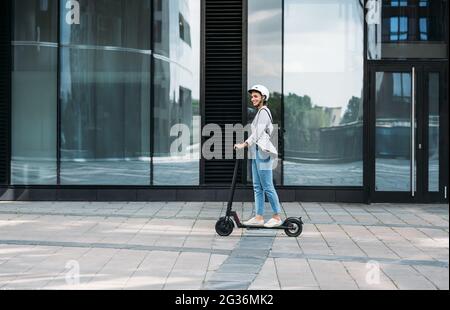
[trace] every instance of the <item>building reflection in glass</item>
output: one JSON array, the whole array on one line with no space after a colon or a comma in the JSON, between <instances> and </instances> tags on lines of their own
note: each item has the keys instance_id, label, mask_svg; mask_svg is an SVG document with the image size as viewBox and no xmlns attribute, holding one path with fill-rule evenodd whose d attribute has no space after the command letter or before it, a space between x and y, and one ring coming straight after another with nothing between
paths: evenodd
<instances>
[{"instance_id":1,"label":"building reflection in glass","mask_svg":"<svg viewBox=\"0 0 450 310\"><path fill-rule=\"evenodd\" d=\"M359 1L334 0L329 1L285 0L284 89L285 132L284 139L285 144L284 185L313 186L363 186L363 80L364 10Z\"/></svg>"},{"instance_id":2,"label":"building reflection in glass","mask_svg":"<svg viewBox=\"0 0 450 310\"><path fill-rule=\"evenodd\" d=\"M281 126L282 83L282 25L283 21L282 16L282 1L278 0L250 0L248 3L248 78L247 82L249 87L258 84L262 84L269 88L271 95L268 105L273 117L273 123ZM245 103L248 108L247 119L249 124L253 121L256 111L248 98ZM274 184L281 184L281 177L282 163L279 162L274 171ZM247 165L247 170L248 182L251 182L251 165Z\"/></svg>"},{"instance_id":3,"label":"building reflection in glass","mask_svg":"<svg viewBox=\"0 0 450 310\"><path fill-rule=\"evenodd\" d=\"M428 80L428 108L429 112L428 119L428 160L429 158L428 167L428 190L431 192L439 192L440 160L440 145L439 145L441 136L440 123L440 77L439 73L429 73Z\"/></svg>"},{"instance_id":4,"label":"building reflection in glass","mask_svg":"<svg viewBox=\"0 0 450 310\"><path fill-rule=\"evenodd\" d=\"M81 16L80 25L69 25L62 20L61 43L61 184L107 185L199 185L199 155L195 156L199 149L199 63L200 9L198 0L176 0L170 1L154 0L152 13L152 3L148 0L119 0L97 1L80 0ZM174 157L169 151L175 137L170 136L172 127L177 124L185 124L194 135L189 136L189 145ZM154 103L154 120L151 119L151 102ZM150 50L153 39L154 51ZM61 19L66 17L61 10ZM153 13L154 24L150 25ZM152 56L154 65L152 77ZM154 171L152 180L151 167Z\"/></svg>"},{"instance_id":5,"label":"building reflection in glass","mask_svg":"<svg viewBox=\"0 0 450 310\"><path fill-rule=\"evenodd\" d=\"M383 32L382 39L384 43L399 41L417 42L420 41L443 41L443 25L442 21L445 13L443 9L443 0L437 0L430 1L422 0L396 1L387 0L383 0L382 15L383 24L382 31Z\"/></svg>"},{"instance_id":6,"label":"building reflection in glass","mask_svg":"<svg viewBox=\"0 0 450 310\"><path fill-rule=\"evenodd\" d=\"M65 22L66 12L65 5L61 5L61 74L60 87L61 109L61 184L104 185L150 185L150 142L151 36L151 8L149 0L95 0L80 0L81 16L79 25L75 24L71 25Z\"/></svg>"},{"instance_id":7,"label":"building reflection in glass","mask_svg":"<svg viewBox=\"0 0 450 310\"><path fill-rule=\"evenodd\" d=\"M15 185L55 185L57 181L57 59L58 52L57 25L57 0L38 1L32 0L17 0L13 2L14 11L13 20L13 40L12 44L13 58L12 81L12 106L11 183Z\"/></svg>"},{"instance_id":8,"label":"building reflection in glass","mask_svg":"<svg viewBox=\"0 0 450 310\"><path fill-rule=\"evenodd\" d=\"M199 96L200 86L200 0L155 0L155 21L153 34L155 38L155 66L154 87L155 117L154 128L155 132L153 165L154 169L154 185L199 185L200 142L201 129ZM171 136L171 130L181 131L182 127L173 127L182 124L191 134L175 152L171 152L171 147L174 142L184 138L177 136Z\"/></svg>"},{"instance_id":9,"label":"building reflection in glass","mask_svg":"<svg viewBox=\"0 0 450 310\"><path fill-rule=\"evenodd\" d=\"M411 112L412 96L411 73L403 73L377 72L376 77L376 135L375 139L376 175L376 182L375 186L377 191L400 191L407 192L411 190Z\"/></svg>"},{"instance_id":10,"label":"building reflection in glass","mask_svg":"<svg viewBox=\"0 0 450 310\"><path fill-rule=\"evenodd\" d=\"M396 59L421 58L436 58L440 59L448 57L447 46L445 35L446 31L445 27L447 0L414 0L402 1L382 0L382 2L374 2L369 6L368 19L368 32L367 36L368 52L368 58L372 60L387 59L391 58ZM380 5L373 6L374 3L380 3Z\"/></svg>"}]
</instances>

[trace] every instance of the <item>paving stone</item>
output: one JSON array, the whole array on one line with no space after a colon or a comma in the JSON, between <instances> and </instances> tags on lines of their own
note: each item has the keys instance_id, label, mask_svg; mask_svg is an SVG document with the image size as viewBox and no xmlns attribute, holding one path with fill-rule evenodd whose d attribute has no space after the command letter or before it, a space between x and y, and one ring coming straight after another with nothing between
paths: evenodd
<instances>
[{"instance_id":1,"label":"paving stone","mask_svg":"<svg viewBox=\"0 0 450 310\"><path fill-rule=\"evenodd\" d=\"M275 260L276 268L281 289L286 290L304 288L319 288L319 284L318 284L307 260L305 259L284 259L280 258Z\"/></svg>"},{"instance_id":2,"label":"paving stone","mask_svg":"<svg viewBox=\"0 0 450 310\"><path fill-rule=\"evenodd\" d=\"M229 281L224 281L216 282L212 281L207 283L208 284L203 287L203 289L210 290L246 290L251 285L252 281L241 281L237 282Z\"/></svg>"},{"instance_id":3,"label":"paving stone","mask_svg":"<svg viewBox=\"0 0 450 310\"><path fill-rule=\"evenodd\" d=\"M266 260L259 273L253 282L249 287L249 290L279 290L281 289L274 260L271 258Z\"/></svg>"},{"instance_id":4,"label":"paving stone","mask_svg":"<svg viewBox=\"0 0 450 310\"><path fill-rule=\"evenodd\" d=\"M449 234L448 225L448 205L414 205L380 204L376 205L319 203L283 203L283 213L305 216L304 233L298 238L287 238L282 231L235 229L230 237L218 237L213 229L219 215L223 213L226 204L221 202L185 203L152 203L52 202L4 203L0 205L0 287L8 288L83 289L146 289L150 290L173 289L179 290L216 289L291 289L295 290L322 289L448 289ZM80 283L67 284L65 263L70 259L80 263ZM367 280L374 262L381 267L380 284L374 285ZM252 215L254 203L237 203L234 208L242 215ZM270 215L270 205L266 204L267 209Z\"/></svg>"}]
</instances>

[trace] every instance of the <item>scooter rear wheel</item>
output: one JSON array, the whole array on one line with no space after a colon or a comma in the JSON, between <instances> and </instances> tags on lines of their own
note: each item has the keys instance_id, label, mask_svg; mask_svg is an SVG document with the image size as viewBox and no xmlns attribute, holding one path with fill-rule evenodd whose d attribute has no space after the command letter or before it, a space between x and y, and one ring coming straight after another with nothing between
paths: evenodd
<instances>
[{"instance_id":1,"label":"scooter rear wheel","mask_svg":"<svg viewBox=\"0 0 450 310\"><path fill-rule=\"evenodd\" d=\"M290 228L285 229L285 232L287 236L292 237L296 237L300 236L303 230L303 222L296 218L288 218L283 225L288 227Z\"/></svg>"},{"instance_id":2,"label":"scooter rear wheel","mask_svg":"<svg viewBox=\"0 0 450 310\"><path fill-rule=\"evenodd\" d=\"M219 236L228 236L232 233L234 228L234 224L230 217L221 217L217 222L215 226L216 231Z\"/></svg>"}]
</instances>

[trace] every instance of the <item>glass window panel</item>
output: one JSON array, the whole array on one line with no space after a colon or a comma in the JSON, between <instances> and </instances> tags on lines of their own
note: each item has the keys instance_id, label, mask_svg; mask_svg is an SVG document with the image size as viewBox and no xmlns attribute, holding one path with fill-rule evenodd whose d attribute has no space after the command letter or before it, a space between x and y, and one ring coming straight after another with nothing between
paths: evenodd
<instances>
[{"instance_id":1,"label":"glass window panel","mask_svg":"<svg viewBox=\"0 0 450 310\"><path fill-rule=\"evenodd\" d=\"M428 19L426 18L420 18L420 25L419 23L420 29L420 40L427 41L428 39Z\"/></svg>"},{"instance_id":2,"label":"glass window panel","mask_svg":"<svg viewBox=\"0 0 450 310\"><path fill-rule=\"evenodd\" d=\"M151 53L150 49L151 25L151 9L150 2L146 0L80 0L81 15L80 24L69 25L65 21L65 5L61 5L61 40L62 44L61 55L61 183L69 185L77 184L88 185L150 185L150 123Z\"/></svg>"},{"instance_id":3,"label":"glass window panel","mask_svg":"<svg viewBox=\"0 0 450 310\"><path fill-rule=\"evenodd\" d=\"M394 7L402 6L406 6L408 5L408 1L391 1L391 5Z\"/></svg>"},{"instance_id":4,"label":"glass window panel","mask_svg":"<svg viewBox=\"0 0 450 310\"><path fill-rule=\"evenodd\" d=\"M406 192L411 190L411 108L412 100L411 73L397 73L377 72L376 77L376 135L375 140L376 148L375 152L376 160L376 191L401 191Z\"/></svg>"},{"instance_id":5,"label":"glass window panel","mask_svg":"<svg viewBox=\"0 0 450 310\"><path fill-rule=\"evenodd\" d=\"M57 127L57 31L57 0L40 1L30 0L13 0L14 13L13 17L14 23L13 44L12 95L12 136L11 183L17 185L55 185L57 181L57 141L56 137Z\"/></svg>"},{"instance_id":6,"label":"glass window panel","mask_svg":"<svg viewBox=\"0 0 450 310\"><path fill-rule=\"evenodd\" d=\"M445 9L446 5L444 0L423 1L400 1L382 0L382 2L373 1L369 1L367 5L368 9L367 17L368 27L368 55L369 59L395 58L447 58L447 48L445 40L445 32L446 22Z\"/></svg>"},{"instance_id":7,"label":"glass window panel","mask_svg":"<svg viewBox=\"0 0 450 310\"><path fill-rule=\"evenodd\" d=\"M428 130L429 134L428 140L429 150L429 189L430 192L439 192L439 170L440 148L439 144L440 136L440 100L439 77L439 73L430 73L428 82L429 84L428 94L429 112L429 126Z\"/></svg>"},{"instance_id":8,"label":"glass window panel","mask_svg":"<svg viewBox=\"0 0 450 310\"><path fill-rule=\"evenodd\" d=\"M154 83L155 119L154 156L153 161L154 177L153 181L154 185L200 185L200 136L201 132L200 105L200 12L200 0L182 0L164 1L156 0L154 33L155 41L155 72Z\"/></svg>"},{"instance_id":9,"label":"glass window panel","mask_svg":"<svg viewBox=\"0 0 450 310\"><path fill-rule=\"evenodd\" d=\"M273 123L281 125L282 80L282 1L278 0L250 0L248 3L248 78L247 82L249 87L253 85L260 84L265 85L271 92L268 106L271 111L273 118ZM255 117L256 111L248 98L247 120L250 124ZM281 173L282 165L280 162L274 171L274 184L281 184ZM251 165L248 165L248 181L251 182ZM264 48L261 48L262 41Z\"/></svg>"},{"instance_id":10,"label":"glass window panel","mask_svg":"<svg viewBox=\"0 0 450 310\"><path fill-rule=\"evenodd\" d=\"M363 186L363 150L362 146L363 124L363 91L364 11L359 1L337 0L315 2L303 0L285 0L285 60L284 75L285 143L284 185L316 186Z\"/></svg>"},{"instance_id":11,"label":"glass window panel","mask_svg":"<svg viewBox=\"0 0 450 310\"><path fill-rule=\"evenodd\" d=\"M397 41L397 39L393 39L388 33L393 34L398 32L400 37L404 33L404 39L412 42L424 40L438 42L444 40L444 34L443 29L444 22L443 1L439 0L433 1L431 5L426 2L418 2L414 1L409 3L405 2L401 5L397 2L388 3L390 2L385 0L383 1L382 16L383 20L391 20L390 27L383 27L383 42ZM428 35L426 40L421 35L425 31ZM429 26L427 26L427 19L431 21Z\"/></svg>"}]
</instances>

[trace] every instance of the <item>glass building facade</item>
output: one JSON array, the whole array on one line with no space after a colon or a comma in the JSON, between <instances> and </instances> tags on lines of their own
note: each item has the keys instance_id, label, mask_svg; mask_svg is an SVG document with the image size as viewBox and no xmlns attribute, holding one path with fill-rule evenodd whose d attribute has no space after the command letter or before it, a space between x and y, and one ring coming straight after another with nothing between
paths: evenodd
<instances>
[{"instance_id":1,"label":"glass building facade","mask_svg":"<svg viewBox=\"0 0 450 310\"><path fill-rule=\"evenodd\" d=\"M11 0L10 134L8 179L3 188L92 189L181 189L189 191L172 199L196 199L200 190L205 198L220 199L229 179L220 184L209 184L207 180L221 178L231 165L214 164L212 170L202 153L202 130L214 117L235 118L249 125L256 113L246 95L247 86L262 83L272 91L268 105L278 128L278 147L280 155L273 178L283 200L442 202L448 200L448 134L448 77L448 0L442 0L244 0L231 3L208 0ZM240 185L251 201L251 166L245 163ZM238 85L240 92L227 98L221 88ZM237 116L232 104L242 111ZM227 45L233 47L228 51L220 50ZM236 103L236 95L243 100ZM215 178L204 177L215 173Z\"/></svg>"},{"instance_id":2,"label":"glass building facade","mask_svg":"<svg viewBox=\"0 0 450 310\"><path fill-rule=\"evenodd\" d=\"M308 1L286 0L285 4L284 29L285 40L284 49L284 79L285 153L285 183L290 185L313 186L363 186L363 147L362 143L363 129L364 13L358 1L337 0L333 1Z\"/></svg>"},{"instance_id":3,"label":"glass building facade","mask_svg":"<svg viewBox=\"0 0 450 310\"><path fill-rule=\"evenodd\" d=\"M12 130L13 135L11 181L13 185L180 185L199 185L199 159L200 114L199 105L200 81L200 0L194 0L130 0L78 1L79 9L78 21L72 20L75 8L66 1L43 0L14 1L13 59ZM190 131L184 148L178 153L171 152L170 147L183 129Z\"/></svg>"}]
</instances>

